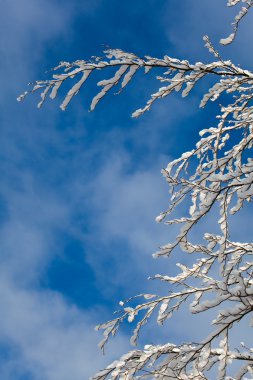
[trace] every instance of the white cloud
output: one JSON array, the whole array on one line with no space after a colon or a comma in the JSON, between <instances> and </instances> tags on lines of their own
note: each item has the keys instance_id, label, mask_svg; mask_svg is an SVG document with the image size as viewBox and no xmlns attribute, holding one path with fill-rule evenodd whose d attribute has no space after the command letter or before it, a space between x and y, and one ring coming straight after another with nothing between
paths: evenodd
<instances>
[{"instance_id":1,"label":"white cloud","mask_svg":"<svg viewBox=\"0 0 253 380\"><path fill-rule=\"evenodd\" d=\"M71 230L71 225L73 214L73 203L66 201L68 194L64 193L64 185L60 194L59 189L42 181L38 174L46 152L41 148L49 145L55 149L65 142L66 135L61 138L55 129L51 128L56 119L56 111L51 113L51 118L46 128L41 131L35 123L43 125L43 116L33 117L35 110L25 111L25 104L22 114L18 115L15 97L18 95L18 87L33 79L42 68L37 62L43 60L46 43L50 40L51 44L58 38L66 38L71 35L71 26L76 16L80 14L80 8L70 2L62 2L61 7L58 1L37 0L11 1L2 1L0 18L1 40L0 48L2 63L1 74L1 82L4 89L1 93L1 100L5 105L1 123L3 134L1 151L5 157L1 162L1 171L4 181L1 187L1 199L3 206L0 228L1 252L0 283L1 315L0 338L0 357L5 357L0 362L0 377L6 380L20 379L26 374L34 380L42 380L86 379L114 358L116 353L122 351L126 340L123 336L109 346L109 355L102 357L97 346L101 336L94 332L94 324L101 322L101 312L106 319L107 310L92 311L81 310L65 301L63 294L39 288L41 277L59 249L58 245L59 231ZM92 12L100 2L83 1L81 9L83 13ZM57 164L52 165L53 170L60 170L62 162L59 157Z\"/></svg>"},{"instance_id":2,"label":"white cloud","mask_svg":"<svg viewBox=\"0 0 253 380\"><path fill-rule=\"evenodd\" d=\"M72 39L74 32L74 22L77 16L90 14L96 10L99 5L101 0L92 1L84 0L79 5L79 2L63 1L60 3L56 0L23 0L21 1L10 0L1 2L0 27L1 36L0 39L0 51L2 59L1 72L1 82L5 89L1 93L2 100L4 101L7 93L18 96L17 89L23 92L27 83L37 79L37 75L42 75L44 71L59 63L57 62L52 62L50 67L45 67L45 60L43 57L48 48L47 42L51 45L53 50L59 39ZM59 57L59 60L64 59L64 57Z\"/></svg>"},{"instance_id":3,"label":"white cloud","mask_svg":"<svg viewBox=\"0 0 253 380\"><path fill-rule=\"evenodd\" d=\"M2 262L1 269L11 277L15 278L15 282L33 283L42 272L55 251L55 242L53 238L58 228L64 228L64 220L67 221L69 216L69 211L63 201L56 198L56 197L45 190L35 194L31 189L27 191L14 191L10 188L5 192L2 191L2 196L5 202L7 211L2 223L0 231L1 241L1 252Z\"/></svg>"},{"instance_id":4,"label":"white cloud","mask_svg":"<svg viewBox=\"0 0 253 380\"><path fill-rule=\"evenodd\" d=\"M6 203L6 213L3 217L0 230L1 252L0 283L1 315L0 337L1 349L0 354L4 354L5 346L12 351L0 367L0 376L7 380L22 378L22 374L29 373L34 380L66 380L72 377L78 380L85 379L107 364L117 355L127 347L127 341L123 334L116 342L110 343L108 353L105 358L100 354L97 344L102 335L94 332L94 326L109 317L107 310L93 306L92 310L82 310L66 301L63 296L57 292L43 289L38 286L47 266L58 252L58 230L71 230L72 204L65 203L64 194L60 196L44 187L37 189L34 183L32 174L23 173L19 174L19 188L12 185L10 189L3 187L1 194Z\"/></svg>"},{"instance_id":5,"label":"white cloud","mask_svg":"<svg viewBox=\"0 0 253 380\"><path fill-rule=\"evenodd\" d=\"M161 177L157 164L142 170L138 170L131 173L127 173L128 159L120 154L119 150L117 153L112 153L109 157L98 177L94 182L93 186L92 197L94 208L99 211L99 216L94 218L97 225L104 240L122 238L127 240L138 252L142 251L147 252L154 247L154 231L156 227L154 220L155 216L159 213L159 205L166 195L166 188Z\"/></svg>"},{"instance_id":6,"label":"white cloud","mask_svg":"<svg viewBox=\"0 0 253 380\"><path fill-rule=\"evenodd\" d=\"M0 277L1 321L0 330L1 342L15 347L15 354L0 367L0 376L8 380L15 379L24 372L30 373L33 380L68 380L72 378L77 380L86 379L111 361L116 351L118 355L126 347L125 340L123 336L110 344L107 356L103 357L95 343L99 339L98 334L94 332L94 324L98 322L101 309L96 315L96 309L91 312L84 312L66 303L60 295L54 292L25 289L21 289L6 278ZM8 373L5 372L8 367Z\"/></svg>"}]
</instances>

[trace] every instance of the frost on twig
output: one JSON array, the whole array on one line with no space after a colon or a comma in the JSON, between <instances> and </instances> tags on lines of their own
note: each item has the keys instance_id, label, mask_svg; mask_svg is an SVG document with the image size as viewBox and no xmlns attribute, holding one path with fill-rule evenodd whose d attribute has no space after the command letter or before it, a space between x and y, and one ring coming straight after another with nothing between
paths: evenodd
<instances>
[{"instance_id":1,"label":"frost on twig","mask_svg":"<svg viewBox=\"0 0 253 380\"><path fill-rule=\"evenodd\" d=\"M253 106L252 102L253 84L251 72L236 67L230 62L224 62L206 37L206 45L219 60L211 65L198 64L194 66L181 61L176 64L182 66L168 86L177 84L177 91L183 86L185 75L191 75L191 81L196 81L208 74L217 75L218 81L201 100L201 106L205 106L209 100L216 100L222 93L233 94L233 101L226 106L222 106L217 125L201 131L199 140L194 148L168 164L162 172L170 188L171 197L168 210L161 213L157 218L157 222L165 221L167 225L178 224L182 226L175 241L161 247L154 257L169 256L176 247L180 247L186 254L197 255L192 266L178 264L180 271L177 276L157 275L153 278L168 283L170 289L169 294L163 296L142 294L147 301L133 307L127 305L131 300L121 304L122 312L114 319L97 327L104 330L104 338L101 344L102 349L110 336L115 334L124 320L134 324L137 318L131 341L136 346L141 329L154 314L158 324L162 324L176 313L183 304L191 300L190 309L191 313L201 313L213 309L217 314L212 323L214 331L199 344L184 344L177 346L170 344L163 346L150 346L142 351L133 351L111 365L105 370L97 374L93 379L100 380L109 378L115 380L140 378L137 376L162 379L166 378L177 379L206 379L206 373L213 368L217 368L218 379L225 379L228 365L233 361L244 362L235 379L242 379L246 373L251 373L253 358L251 350L241 352L237 347L235 352L229 345L229 336L231 329L247 315L252 313L253 305L253 243L242 243L232 241L229 236L229 216L238 213L244 205L252 200L253 192L253 161L252 157L253 133ZM219 208L220 215L217 222L220 229L220 235L206 233L202 244L193 243L190 238L191 231L215 206ZM179 218L167 218L183 203L190 199L189 213ZM217 273L217 263L221 270ZM198 71L198 67L203 67L202 71ZM171 87L163 91L170 91ZM186 73L188 68L191 73Z\"/></svg>"},{"instance_id":2,"label":"frost on twig","mask_svg":"<svg viewBox=\"0 0 253 380\"><path fill-rule=\"evenodd\" d=\"M253 5L253 1L251 0L228 0L228 1L227 5L232 7L233 6L237 5L240 3L244 4L243 5L240 10L238 14L236 15L234 20L232 24L233 31L232 32L227 38L222 38L220 41L221 44L226 45L227 45L233 42L236 36L238 29L240 21L245 17L250 9Z\"/></svg>"},{"instance_id":3,"label":"frost on twig","mask_svg":"<svg viewBox=\"0 0 253 380\"><path fill-rule=\"evenodd\" d=\"M156 319L158 324L162 325L176 313L185 303L190 304L190 313L195 314L212 310L217 315L211 322L212 332L199 343L184 343L177 345L170 343L163 345L146 345L143 350L134 350L125 355L94 376L93 380L125 380L146 378L163 380L168 379L191 380L210 379L210 370L218 380L245 380L253 377L253 348L249 348L242 344L236 347L231 346L230 337L233 333L234 327L253 312L253 242L235 242L230 238L229 223L230 217L240 212L243 206L251 202L253 194L253 160L252 156L253 140L253 76L251 72L237 67L230 61L224 61L212 45L208 37L204 37L206 46L217 60L209 64L198 63L194 64L166 57L158 63L167 67L165 73L157 78L166 85L153 94L145 107L136 111L133 116L138 116L149 109L156 100L164 97L175 91L182 91L182 96L187 96L198 81L209 74L217 77L216 82L203 97L200 106L204 107L208 102L217 100L221 94L233 95L232 100L221 107L220 113L217 117L217 125L200 130L200 138L195 147L171 162L162 171L170 189L171 196L168 209L160 214L156 220L171 225L182 225L175 241L160 247L153 257L168 257L177 246L187 254L191 255L193 264L189 265L178 263L179 273L175 276L157 274L152 279L167 283L170 291L163 296L144 294L138 296L145 299L136 306L132 306L131 299L120 303L122 310L115 319L96 327L104 330L103 347L111 335L115 334L121 324L126 321L134 325L131 343L137 345L140 330L153 315ZM205 233L202 244L191 242L191 233L197 224L217 206L220 214L217 222L221 234ZM179 218L168 219L181 203L186 204L190 201L188 212ZM234 26L233 41L239 23L246 11L242 9ZM233 362L235 375L230 377L230 369ZM230 1L229 5L235 5L241 1ZM247 11L251 6L251 2L247 2Z\"/></svg>"},{"instance_id":4,"label":"frost on twig","mask_svg":"<svg viewBox=\"0 0 253 380\"><path fill-rule=\"evenodd\" d=\"M159 68L162 72L156 79L163 85L150 98L144 107L135 111L132 117L137 117L149 110L156 101L165 97L175 91L186 97L200 80L211 75L215 78L215 83L203 97L199 107L205 107L208 102L215 101L224 93L226 103L221 106L216 125L207 127L200 131L200 137L195 147L171 162L162 171L170 191L170 199L168 209L164 211L156 218L157 222L164 222L168 225L179 225L181 228L174 241L162 246L153 257L169 257L176 248L180 248L188 257L187 264L178 263L179 272L175 276L158 274L152 277L152 280L161 281L168 285L169 291L165 295L142 294L120 303L121 309L115 318L98 326L97 330L103 330L103 339L100 344L102 351L110 337L115 335L123 322L131 323L133 327L131 342L132 346L137 346L140 330L154 316L158 324L162 325L176 314L183 304L189 305L189 311L193 314L203 313L212 310L216 317L211 321L211 333L200 342L191 343L156 345L150 344L127 353L94 376L93 380L127 380L144 378L166 380L199 380L208 379L211 371L217 374L216 378L220 380L245 380L253 377L253 349L242 344L235 347L231 346L230 339L234 326L253 313L253 242L235 242L230 235L230 218L237 214L252 201L253 191L253 72L235 65L229 60L224 61L207 36L204 36L205 45L216 59L207 65L201 62L193 63L168 56L157 58L146 56L142 58L118 49L105 50L105 58L95 58L90 61L79 60L72 63L63 62L53 70L58 73L48 80L36 82L30 92L41 91L41 99L38 105L40 107L48 96L54 99L65 80L76 79L74 86L69 90L60 107L65 110L71 100L90 77L98 70L115 69L112 76L97 83L101 89L92 99L90 108L92 111L108 92L116 86L121 89L125 87L139 70L144 69L145 74L154 68ZM202 243L194 243L190 237L196 225L206 217L215 207L219 212L217 223L220 233L204 233ZM227 6L233 6L244 3L233 24L233 33L226 39L220 41L224 44L232 42L237 32L239 23L253 5L253 0L229 0ZM190 206L181 217L174 217L173 213L178 210L180 204L188 205ZM229 375L230 364L236 363L233 377ZM18 98L22 101L29 92L26 92ZM131 302L142 299L141 303Z\"/></svg>"},{"instance_id":5,"label":"frost on twig","mask_svg":"<svg viewBox=\"0 0 253 380\"><path fill-rule=\"evenodd\" d=\"M120 88L124 88L138 71L143 68L145 72L149 71L153 68L160 68L164 72L156 79L163 85L156 92L152 94L146 105L142 108L135 111L132 116L138 117L151 108L154 103L159 99L166 97L174 91L178 92L182 90L182 96L186 97L198 82L201 79L208 75L212 75L216 76L218 80L215 86L204 97L201 103L201 107L204 107L208 100L215 100L224 92L231 92L238 88L242 90L246 83L252 85L253 77L253 73L235 66L229 61L223 61L217 52L212 46L207 36L204 38L207 48L219 59L209 64L199 62L192 64L185 60L181 60L165 56L161 59L150 57L139 58L131 53L127 53L117 49L112 49L105 51L105 60L95 60L90 62L84 61L76 61L72 63L63 62L54 69L56 71L61 70L63 73L54 74L52 79L41 81L36 81L30 93L41 91L41 99L37 106L40 108L48 96L53 100L57 95L58 91L65 81L70 79L79 78L73 86L68 92L60 106L64 111L72 99L79 91L91 74L97 70L105 70L108 68L115 68L115 73L111 78L98 82L97 85L102 88L92 100L90 110L94 110L98 103L111 89L119 84ZM26 92L18 97L19 102L23 100L29 92Z\"/></svg>"}]
</instances>

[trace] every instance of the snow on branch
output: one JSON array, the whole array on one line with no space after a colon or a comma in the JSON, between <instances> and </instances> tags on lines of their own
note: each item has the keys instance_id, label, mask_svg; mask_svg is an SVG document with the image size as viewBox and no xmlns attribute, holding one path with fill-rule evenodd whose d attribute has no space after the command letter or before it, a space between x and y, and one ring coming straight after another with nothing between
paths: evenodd
<instances>
[{"instance_id":1,"label":"snow on branch","mask_svg":"<svg viewBox=\"0 0 253 380\"><path fill-rule=\"evenodd\" d=\"M221 93L230 91L235 87L241 88L248 79L253 80L253 73L235 66L229 61L223 61L210 43L208 37L204 37L207 48L220 60L207 64L200 62L192 64L185 60L181 60L165 56L161 59L147 56L142 59L133 54L124 52L119 49L111 49L105 51L105 60L97 57L90 61L85 61L79 60L72 63L62 62L51 71L61 71L61 73L53 74L52 79L41 81L36 81L30 93L40 91L41 101L37 104L40 109L47 97L54 99L57 95L58 91L65 81L71 79L77 79L77 81L68 92L60 106L64 111L74 96L77 95L81 88L92 73L98 70L105 70L109 68L115 68L115 73L111 78L100 81L97 85L103 88L93 98L89 109L93 111L99 102L111 89L119 84L121 90L127 85L141 67L148 73L152 68L159 68L165 70L163 75L157 77L158 81L163 85L158 91L152 94L145 107L135 111L132 116L137 117L149 110L156 100L166 97L174 91L178 91L182 90L182 96L186 97L200 79L208 75L215 75L220 79L215 88L211 89L200 104L202 108L209 99L213 100L218 97ZM26 92L18 97L19 102L23 100L29 92Z\"/></svg>"},{"instance_id":2,"label":"snow on branch","mask_svg":"<svg viewBox=\"0 0 253 380\"><path fill-rule=\"evenodd\" d=\"M146 57L142 62L142 66L156 64L156 67L166 68L164 74L156 78L166 85L153 94L145 107L136 111L132 116L138 116L148 110L156 100L164 97L175 91L182 91L182 96L187 96L198 81L208 75L213 75L217 78L216 82L203 97L200 106L204 107L207 102L216 100L225 92L227 105L221 106L216 125L208 127L199 132L200 138L195 147L171 162L162 171L170 189L171 196L168 209L160 214L156 220L171 225L180 224L181 228L174 241L160 247L153 257L168 256L177 247L192 257L193 265L178 263L179 273L175 276L157 274L150 279L168 283L169 293L164 295L146 294L138 295L145 300L136 306L132 306L132 299L120 303L122 309L116 318L96 328L104 330L104 338L100 345L103 349L110 336L115 334L123 321L134 324L131 343L136 346L141 329L153 315L159 325L163 324L175 314L185 303L190 305L189 309L192 314L201 313L211 310L217 314L211 323L212 332L199 343L184 343L180 345L169 343L165 345L146 345L143 350L131 351L94 376L94 380L117 380L149 378L166 379L193 380L208 379L209 370L216 371L218 380L243 380L253 376L253 350L241 343L241 347L231 347L230 340L234 326L253 313L253 243L234 242L230 237L229 223L232 216L240 212L243 206L252 201L253 191L253 160L252 156L253 138L253 79L252 72L237 67L230 61L224 61L212 45L209 38L204 36L206 46L217 60L209 64L198 63L192 64L187 61L174 59L166 56L162 60ZM200 221L210 213L214 207L219 209L219 217L217 221L221 234L205 233L203 237L203 243L192 243L190 233ZM190 202L188 214L169 220L168 216L178 209L181 203L186 204ZM234 26L234 38L240 21L247 12L242 8ZM230 365L234 362L236 371L234 377L228 376ZM228 5L236 5L240 1L230 1ZM251 6L251 2L247 2L247 11Z\"/></svg>"},{"instance_id":3,"label":"snow on branch","mask_svg":"<svg viewBox=\"0 0 253 380\"><path fill-rule=\"evenodd\" d=\"M199 260L191 268L178 263L181 273L174 277L157 275L153 278L170 283L170 293L162 297L152 294L142 294L137 297L143 297L148 301L133 308L126 305L132 300L119 303L123 308L121 315L113 320L98 326L97 329L104 329L103 347L110 335L114 335L121 323L125 320L132 324L140 312L145 314L137 324L131 339L132 344L136 346L140 329L156 310L158 324L162 324L176 312L188 299L194 297L190 307L192 313L200 313L212 309L217 310L223 303L226 309L217 311L217 316L213 321L214 331L199 344L188 343L178 346L170 343L163 346L146 345L143 351L138 350L130 352L97 374L93 379L98 380L106 379L109 374L111 380L140 378L138 376L151 377L155 374L158 379L168 378L183 379L207 379L203 373L217 366L218 374L218 379L225 379L227 366L233 361L248 361L247 366L243 365L236 379L241 379L244 374L250 372L249 365L253 365L253 353L251 349L241 352L238 348L236 352L229 348L229 332L231 328L248 314L253 312L253 287L252 272L253 262L243 262L244 257L253 256L253 244L241 244L227 241L226 261L220 281L213 278L211 274L219 254L212 249L218 244L219 237L207 234L205 237L209 244L204 250L206 257ZM200 285L189 285L193 277ZM213 294L213 298L205 296ZM173 289L174 285L177 290Z\"/></svg>"},{"instance_id":4,"label":"snow on branch","mask_svg":"<svg viewBox=\"0 0 253 380\"><path fill-rule=\"evenodd\" d=\"M240 4L238 3L242 3L246 5L244 7L243 5L239 12L235 17L234 21L232 24L233 31L232 32L227 38L222 38L220 41L221 44L226 45L227 45L233 42L235 38L238 31L239 24L241 20L245 17L250 9L253 5L253 1L251 0L228 0L228 1L227 5L231 7Z\"/></svg>"},{"instance_id":5,"label":"snow on branch","mask_svg":"<svg viewBox=\"0 0 253 380\"><path fill-rule=\"evenodd\" d=\"M93 380L128 380L146 378L164 380L199 380L208 379L209 371L216 371L218 380L246 380L248 375L253 379L253 348L247 346L243 343L236 347L231 347L230 339L234 326L253 313L253 242L235 242L230 235L230 219L237 216L243 208L251 203L253 195L253 72L236 66L229 60L223 60L219 53L212 45L209 38L204 36L205 45L215 58L215 61L207 64L200 62L194 63L166 56L159 58L147 56L141 58L132 53L127 53L117 49L106 50L104 58L93 57L90 61L79 60L72 63L62 62L55 69L52 79L36 82L30 92L41 92L41 100L37 106L41 107L47 97L54 99L65 80L76 79L75 83L66 95L61 105L63 111L88 79L98 71L115 70L112 76L96 83L101 89L92 99L90 109L93 110L105 95L117 85L121 90L131 81L136 73L142 69L147 73L154 68L161 69L161 74L156 78L163 85L150 98L144 107L134 112L132 117L138 117L151 108L154 103L174 92L181 92L183 97L187 96L199 81L211 75L215 78L215 83L203 97L200 103L201 107L225 94L215 125L209 125L199 132L200 137L194 148L171 162L161 171L169 186L170 196L168 209L157 217L155 221L182 227L173 241L161 247L154 257L168 257L177 247L187 255L187 264L178 263L179 273L173 276L158 274L150 279L167 283L169 290L165 295L141 294L120 303L121 309L115 318L98 326L97 330L103 330L103 339L99 346L103 350L110 337L116 334L121 324L125 322L133 324L132 344L137 346L140 330L154 316L159 325L166 323L185 304L189 305L189 313L196 314L212 310L216 316L211 322L211 334L198 343L191 342L177 345L170 343L163 345L147 345L141 350L137 349L129 352L94 376ZM216 234L208 232L204 234L200 243L192 242L192 236L196 225L210 214L214 208L219 212L217 222L220 232ZM233 33L226 39L220 41L224 44L232 42L237 32L239 23L253 5L251 0L229 0L227 6L233 6L244 3L233 25ZM233 362L237 363L235 376L231 377L228 370ZM173 213L179 210L181 217L174 217ZM26 92L18 98L22 101L29 92ZM182 204L189 207L183 207L184 212L178 207ZM141 298L142 302L136 305L136 301Z\"/></svg>"}]
</instances>

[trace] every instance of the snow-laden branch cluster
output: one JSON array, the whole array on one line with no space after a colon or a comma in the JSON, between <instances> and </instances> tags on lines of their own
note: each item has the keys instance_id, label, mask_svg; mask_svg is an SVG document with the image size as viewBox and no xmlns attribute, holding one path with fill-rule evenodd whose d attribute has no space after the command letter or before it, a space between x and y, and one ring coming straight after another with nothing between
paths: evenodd
<instances>
[{"instance_id":1,"label":"snow-laden branch cluster","mask_svg":"<svg viewBox=\"0 0 253 380\"><path fill-rule=\"evenodd\" d=\"M191 65L180 62L180 68L168 86L164 91L168 94L176 83L178 91L184 84L185 76L191 77L191 85L187 81L188 90L202 77L208 74L217 75L217 81L201 101L201 106L205 106L207 101L217 99L222 93L233 94L233 102L221 107L217 126L205 129L200 132L200 139L193 150L183 153L181 157L169 163L162 172L170 187L171 196L169 209L157 217L158 222L164 221L168 224L180 224L181 229L174 242L163 246L154 256L168 256L177 246L195 258L195 263L191 266L178 264L181 271L177 276L156 275L155 278L169 283L169 294L162 296L147 294L143 296L147 301L134 307L122 302L122 311L117 318L99 326L98 329L104 329L104 338L100 345L102 349L110 336L115 334L123 321L133 322L138 319L131 341L134 346L137 342L140 330L152 315L156 313L158 324L162 324L176 312L182 305L192 298L190 309L191 313L200 313L212 309L217 313L216 318L212 321L213 329L212 333L198 344L184 344L177 346L170 344L163 346L149 346L142 351L138 350L130 353L111 365L105 370L95 376L96 380L109 378L114 380L144 377L163 379L206 379L210 370L216 368L218 372L218 379L246 379L245 374L253 375L253 349L243 350L239 347L229 347L229 337L233 331L232 327L253 311L253 243L233 242L229 236L229 218L240 211L244 204L252 201L253 191L253 164L252 153L253 133L252 72L235 67L231 62L224 62L206 37L207 46L219 60L214 63L206 65L201 64ZM202 244L191 242L190 234L198 222L212 210L217 205L220 213L218 222L220 229L220 235L206 233ZM174 212L182 201L185 205L190 200L188 215L168 220L168 216ZM227 376L228 366L235 361L242 364L236 365L237 373L232 377Z\"/></svg>"},{"instance_id":2,"label":"snow-laden branch cluster","mask_svg":"<svg viewBox=\"0 0 253 380\"><path fill-rule=\"evenodd\" d=\"M176 276L156 275L151 279L168 283L169 292L162 296L154 294L141 294L124 302L120 302L121 309L113 320L96 327L103 330L104 338L100 344L102 350L109 338L117 332L120 325L125 321L135 324L131 343L136 346L141 328L151 317L155 316L158 324L162 324L174 315L184 303L190 304L190 313L195 314L212 310L216 316L211 322L212 332L199 343L184 343L177 345L170 343L163 345L146 345L143 350L134 350L124 355L94 376L93 380L127 380L145 378L167 380L171 379L188 380L208 379L211 371L213 377L216 370L217 379L244 380L253 378L253 348L247 347L242 343L232 348L230 341L234 326L247 316L252 315L253 307L253 242L235 242L230 235L230 218L235 217L253 198L253 160L252 156L253 134L253 72L234 65L230 60L224 61L212 45L209 38L204 36L205 44L216 59L208 64L200 62L192 63L167 56L160 59L147 56L142 58L118 49L107 49L104 58L93 57L89 62L81 60L71 63L63 62L53 70L57 73L49 80L36 82L31 92L41 91L40 107L48 96L53 99L66 80L77 79L76 83L68 92L60 107L64 110L89 77L99 70L114 69L114 75L97 83L101 89L92 100L90 108L92 111L101 99L117 85L123 90L137 72L143 69L146 73L155 68L160 68L161 73L157 78L162 85L151 97L144 107L134 112L132 116L137 117L151 108L154 102L169 95L174 91L181 92L183 97L187 96L199 80L211 75L215 78L215 83L203 97L199 105L203 107L210 101L215 101L224 93L226 102L217 117L217 125L204 129L200 133L200 138L195 147L170 163L161 171L169 185L171 197L169 207L157 217L157 222L163 221L169 225L179 225L181 229L173 242L163 246L153 255L167 257L177 247L190 256L191 265L178 264L179 272ZM218 224L220 230L219 234L205 233L201 243L193 242L191 237L196 225L214 209L219 211ZM251 0L229 0L227 6L242 5L233 25L233 33L226 39L222 39L220 43L225 44L232 42L236 35L239 23L253 5ZM185 215L168 219L179 207L181 203L190 207ZM235 372L232 377L229 372L231 363L237 363L232 367ZM143 301L136 306L136 302L140 297ZM18 98L22 101L27 92Z\"/></svg>"},{"instance_id":3,"label":"snow-laden branch cluster","mask_svg":"<svg viewBox=\"0 0 253 380\"><path fill-rule=\"evenodd\" d=\"M54 99L57 95L59 89L66 80L76 78L78 79L68 92L60 106L64 111L74 96L78 94L81 88L93 72L111 67L115 67L116 71L113 77L98 82L97 85L102 88L93 98L90 107L90 111L94 110L99 101L115 86L120 83L121 90L128 84L140 68L144 68L146 74L153 68L166 68L163 76L157 78L161 82L167 84L153 94L145 107L133 113L133 117L137 117L151 108L152 104L158 99L165 97L174 91L180 91L183 86L182 96L187 96L196 83L200 79L208 74L217 74L226 77L237 75L243 76L247 73L242 73L239 68L234 66L230 61L222 61L214 62L208 65L199 62L195 64L191 64L186 60L180 60L166 56L162 59L153 58L148 56L141 58L132 53L126 53L119 49L110 49L105 51L105 59L99 57L95 57L91 60L78 60L72 63L66 62L62 62L50 71L62 71L53 75L52 79L35 81L32 90L26 91L18 97L18 101L22 101L30 93L40 91L41 99L38 104L38 109L42 106L47 97ZM240 21L245 17L250 9L253 5L253 0L228 0L227 5L231 7L242 3L240 10L232 24L233 32L226 38L220 40L221 44L226 45L231 43L235 39ZM210 50L220 59L219 55L211 46ZM207 36L203 38L207 41L206 46L209 47L210 43ZM204 99L202 105L206 104Z\"/></svg>"},{"instance_id":4,"label":"snow-laden branch cluster","mask_svg":"<svg viewBox=\"0 0 253 380\"><path fill-rule=\"evenodd\" d=\"M231 61L223 61L216 50L212 46L207 36L204 37L206 47L213 53L217 60L209 64L199 62L192 64L185 60L181 60L167 56L160 59L147 56L143 58L138 57L134 54L125 52L119 49L110 49L105 51L105 58L95 58L91 61L87 61L79 60L72 63L66 62L61 62L53 71L63 70L63 73L53 74L53 78L45 81L36 81L32 88L31 92L41 91L41 99L38 105L40 109L47 97L54 99L57 95L58 91L67 79L78 79L71 89L69 90L60 106L64 111L74 96L77 95L83 85L93 72L103 70L110 68L115 68L114 76L98 82L97 85L102 88L93 98L89 109L93 111L101 99L113 88L118 85L122 89L126 86L138 71L143 68L147 74L152 68L159 68L163 69L163 74L155 78L163 85L151 97L143 108L137 110L133 113L132 117L138 117L151 108L154 102L169 95L174 91L181 91L183 97L186 97L199 80L209 75L214 75L221 78L214 88L210 89L209 93L205 95L201 103L203 108L209 99L214 100L223 92L232 92L235 87L245 86L250 79L250 84L253 83L253 73L247 70L244 70L232 64ZM18 97L19 102L23 100L29 92L26 92Z\"/></svg>"},{"instance_id":5,"label":"snow-laden branch cluster","mask_svg":"<svg viewBox=\"0 0 253 380\"><path fill-rule=\"evenodd\" d=\"M236 16L232 25L233 30L231 34L226 38L222 38L220 41L221 44L226 45L227 45L233 42L236 36L238 29L240 21L245 17L250 9L253 5L253 1L251 0L228 0L227 5L231 7L239 4L242 3L242 6L240 10Z\"/></svg>"},{"instance_id":6,"label":"snow-laden branch cluster","mask_svg":"<svg viewBox=\"0 0 253 380\"><path fill-rule=\"evenodd\" d=\"M146 323L153 313L156 313L157 323L162 324L176 312L188 299L193 298L189 308L193 314L204 312L211 309L218 310L216 317L212 322L214 331L198 344L194 343L175 345L170 343L162 346L147 345L143 351L139 350L132 351L113 363L93 378L97 380L103 380L109 378L113 380L139 378L138 376L151 378L166 379L207 379L208 371L217 366L219 380L225 379L228 365L235 361L242 364L237 366L238 370L234 377L227 377L227 379L243 379L246 373L253 375L253 349L244 346L233 348L229 347L229 337L232 327L253 311L253 263L252 259L253 251L253 244L234 243L227 240L224 253L225 257L220 275L214 278L212 273L215 265L219 259L219 250L214 250L222 237L206 233L205 238L208 243L203 249L203 257L197 260L192 267L178 264L181 271L178 275L173 277L157 275L153 278L169 283L170 293L162 297L151 294L140 295L149 301L132 308L121 302L123 310L120 316L98 327L104 329L104 338L100 345L102 349L110 336L115 334L120 324L126 319L132 323L139 313L143 314L141 319L137 324L131 339L131 344L136 345L140 329ZM226 309L220 309L224 303ZM191 284L194 278L195 285Z\"/></svg>"}]
</instances>

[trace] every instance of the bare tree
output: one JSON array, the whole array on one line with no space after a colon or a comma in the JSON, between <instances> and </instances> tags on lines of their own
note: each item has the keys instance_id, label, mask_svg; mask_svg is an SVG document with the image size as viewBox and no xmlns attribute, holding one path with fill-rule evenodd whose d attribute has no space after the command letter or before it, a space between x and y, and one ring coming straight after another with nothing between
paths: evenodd
<instances>
[{"instance_id":1,"label":"bare tree","mask_svg":"<svg viewBox=\"0 0 253 380\"><path fill-rule=\"evenodd\" d=\"M129 352L94 376L95 380L113 379L124 380L145 378L170 379L206 379L217 375L216 379L242 379L253 378L253 349L242 344L231 350L230 339L234 325L253 312L253 243L233 242L229 236L229 228L230 214L237 214L247 202L251 201L253 193L253 160L251 156L253 139L253 72L234 65L230 60L224 60L212 44L207 36L204 36L205 45L214 57L214 61L208 64L198 62L194 64L167 56L160 59L147 56L143 58L117 49L106 50L104 58L93 57L90 61L79 60L72 63L62 62L52 70L57 71L50 80L36 82L31 92L42 90L39 108L48 95L53 99L63 83L70 78L81 76L76 83L68 92L60 107L64 110L91 74L96 71L115 67L115 75L98 83L102 90L93 98L90 109L94 109L99 101L115 86L119 84L123 89L142 67L147 73L154 68L161 68L162 74L156 78L164 85L150 97L146 105L133 113L133 117L138 117L151 108L154 102L168 95L174 91L182 91L182 97L187 96L197 82L207 76L214 76L215 83L201 101L200 106L204 107L209 100L215 101L223 93L229 94L224 98L227 104L221 106L217 126L205 129L200 132L200 138L193 150L184 153L168 165L162 172L170 188L171 197L169 209L157 216L157 222L165 221L168 225L180 224L181 228L174 242L161 247L154 257L167 256L177 247L190 256L191 265L178 264L180 272L177 276L155 275L156 279L168 283L169 291L166 295L142 294L144 301L136 306L130 307L132 299L120 303L122 310L114 319L97 327L104 330L104 339L99 345L103 349L110 336L116 333L121 323L127 320L132 323L138 314L142 314L134 330L131 343L136 346L140 330L155 311L158 313L157 322L161 324L175 313L187 299L193 298L189 308L191 313L203 313L213 308L217 317L211 322L213 332L198 343L183 343L179 345L168 343L164 345L145 345L143 350L138 349ZM220 215L218 221L221 234L205 233L202 245L192 242L190 233L195 227L214 207L218 207ZM229 0L227 6L241 5L240 11L232 24L233 30L230 36L220 41L224 45L234 41L240 22L253 5L252 0ZM188 215L168 220L168 216L176 210L181 202L189 206ZM227 372L232 362L236 362L234 376L229 376ZM27 92L18 98L22 101Z\"/></svg>"}]
</instances>

